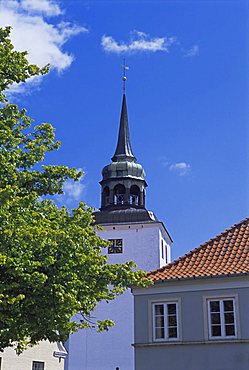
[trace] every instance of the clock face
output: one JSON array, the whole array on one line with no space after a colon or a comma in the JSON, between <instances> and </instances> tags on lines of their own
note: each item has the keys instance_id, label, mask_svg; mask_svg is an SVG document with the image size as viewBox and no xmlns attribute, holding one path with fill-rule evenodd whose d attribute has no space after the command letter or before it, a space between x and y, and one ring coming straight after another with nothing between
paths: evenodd
<instances>
[{"instance_id":1,"label":"clock face","mask_svg":"<svg viewBox=\"0 0 249 370\"><path fill-rule=\"evenodd\" d=\"M122 239L111 239L107 240L112 244L109 246L108 247L108 254L122 253L123 251L123 243Z\"/></svg>"}]
</instances>

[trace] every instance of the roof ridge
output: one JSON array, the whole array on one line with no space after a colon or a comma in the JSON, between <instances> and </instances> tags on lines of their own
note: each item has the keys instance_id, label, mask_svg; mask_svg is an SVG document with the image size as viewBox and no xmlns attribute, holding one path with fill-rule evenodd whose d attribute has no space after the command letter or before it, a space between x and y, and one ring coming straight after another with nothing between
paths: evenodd
<instances>
[{"instance_id":1,"label":"roof ridge","mask_svg":"<svg viewBox=\"0 0 249 370\"><path fill-rule=\"evenodd\" d=\"M159 272L162 272L171 268L171 266L177 265L188 257L192 256L195 252L205 248L216 241L226 234L240 226L245 223L249 223L249 217L248 217L226 229L222 232L216 235L216 236L201 244L197 247L193 249L169 263L159 268L147 272L148 275Z\"/></svg>"}]
</instances>

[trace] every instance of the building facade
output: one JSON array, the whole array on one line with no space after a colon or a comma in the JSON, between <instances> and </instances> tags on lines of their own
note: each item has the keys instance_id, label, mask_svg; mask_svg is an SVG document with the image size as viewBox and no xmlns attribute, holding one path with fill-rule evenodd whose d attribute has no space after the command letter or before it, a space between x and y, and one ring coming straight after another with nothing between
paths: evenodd
<instances>
[{"instance_id":1,"label":"building facade","mask_svg":"<svg viewBox=\"0 0 249 370\"><path fill-rule=\"evenodd\" d=\"M248 313L249 305L249 219L246 219L230 228L201 246L163 267L148 273L148 277L154 281L154 285L147 289L137 288L133 289L135 301L135 370L244 370L249 369L249 317Z\"/></svg>"},{"instance_id":2,"label":"building facade","mask_svg":"<svg viewBox=\"0 0 249 370\"><path fill-rule=\"evenodd\" d=\"M139 268L148 271L164 265L170 261L170 248L172 241L163 223L157 219L154 213L146 209L146 197L145 190L147 186L144 169L136 160L131 148L126 100L127 95L123 94L121 113L117 146L111 163L104 167L102 172L101 189L101 206L99 211L95 212L96 223L102 226L105 231L98 231L99 236L111 242L110 248L102 252L107 254L110 263L121 263L133 260ZM110 318L114 320L115 326L105 333L97 333L92 329L80 331L69 338L67 368L69 370L110 370L118 368L122 370L134 370L134 350L132 346L134 339L133 335L134 329L133 320L134 314L132 293L128 291L110 303L101 303L92 315L93 320Z\"/></svg>"},{"instance_id":3,"label":"building facade","mask_svg":"<svg viewBox=\"0 0 249 370\"><path fill-rule=\"evenodd\" d=\"M61 343L51 343L48 341L43 341L37 345L29 348L19 355L16 354L15 350L11 347L5 349L3 353L0 353L0 370L64 370L64 360L67 355L67 351Z\"/></svg>"}]
</instances>

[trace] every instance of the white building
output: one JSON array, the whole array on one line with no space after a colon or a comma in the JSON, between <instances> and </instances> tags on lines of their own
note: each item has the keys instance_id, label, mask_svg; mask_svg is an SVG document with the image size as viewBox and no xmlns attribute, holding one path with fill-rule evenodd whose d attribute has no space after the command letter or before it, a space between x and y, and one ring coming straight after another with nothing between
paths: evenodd
<instances>
[{"instance_id":1,"label":"white building","mask_svg":"<svg viewBox=\"0 0 249 370\"><path fill-rule=\"evenodd\" d=\"M3 353L0 353L0 370L64 370L64 360L67 354L67 353L64 347L61 343L51 343L48 341L43 341L37 345L29 348L19 355L16 354L15 350L11 347L6 348Z\"/></svg>"},{"instance_id":2,"label":"white building","mask_svg":"<svg viewBox=\"0 0 249 370\"><path fill-rule=\"evenodd\" d=\"M170 246L172 241L163 223L158 220L153 212L147 210L145 204L145 189L147 185L145 179L145 173L143 167L137 163L131 148L128 123L128 119L125 93L123 97L117 148L110 164L105 166L102 172L103 177L101 181L101 209L95 213L96 222L104 227L105 231L100 231L99 235L104 239L111 240L113 245L107 249L110 263L120 263L132 260L137 264L139 268L148 271L163 266L170 261ZM93 314L93 320L104 319L111 319L115 320L115 326L105 333L97 333L92 330L83 330L71 336L68 342L68 356L66 366L67 370L114 370L118 368L122 370L134 370L133 336L134 326L132 292L128 291L111 303L101 303Z\"/></svg>"}]
</instances>

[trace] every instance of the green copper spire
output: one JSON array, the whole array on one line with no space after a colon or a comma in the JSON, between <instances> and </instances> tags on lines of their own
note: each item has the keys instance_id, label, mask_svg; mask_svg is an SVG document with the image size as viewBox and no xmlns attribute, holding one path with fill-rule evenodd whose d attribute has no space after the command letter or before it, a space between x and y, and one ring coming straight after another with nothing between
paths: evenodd
<instances>
[{"instance_id":1,"label":"green copper spire","mask_svg":"<svg viewBox=\"0 0 249 370\"><path fill-rule=\"evenodd\" d=\"M119 130L118 139L116 150L114 156L112 157L112 161L115 162L132 161L132 162L137 160L133 154L131 147L129 129L128 122L128 118L126 102L126 96L124 93L123 96L121 114Z\"/></svg>"}]
</instances>

